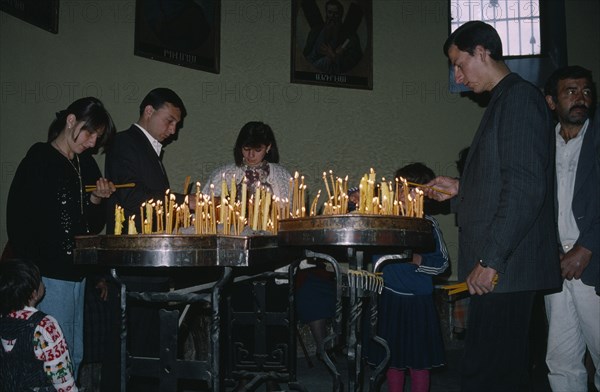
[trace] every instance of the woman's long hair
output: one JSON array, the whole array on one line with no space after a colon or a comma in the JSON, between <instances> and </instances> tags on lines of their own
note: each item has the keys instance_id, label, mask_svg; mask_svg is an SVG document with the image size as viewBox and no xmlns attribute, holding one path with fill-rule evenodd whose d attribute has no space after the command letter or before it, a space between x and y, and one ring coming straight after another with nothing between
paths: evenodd
<instances>
[{"instance_id":1,"label":"woman's long hair","mask_svg":"<svg viewBox=\"0 0 600 392\"><path fill-rule=\"evenodd\" d=\"M243 147L260 147L261 145L270 146L269 152L265 155L264 159L268 162L273 163L279 163L279 154L277 145L274 134L270 126L262 122L253 121L245 124L241 129L238 135L234 148L234 158L237 166L241 166L243 162L243 156L242 151Z\"/></svg>"},{"instance_id":2,"label":"woman's long hair","mask_svg":"<svg viewBox=\"0 0 600 392\"><path fill-rule=\"evenodd\" d=\"M83 121L84 123L81 129L93 133L99 133L101 134L96 143L95 149L105 146L111 140L115 133L115 127L112 118L100 100L94 97L85 97L77 100L70 104L67 108L56 113L56 117L49 127L48 134L48 143L56 139L65 127L68 115L73 114L78 122ZM73 134L73 140L76 140L79 134Z\"/></svg>"}]
</instances>

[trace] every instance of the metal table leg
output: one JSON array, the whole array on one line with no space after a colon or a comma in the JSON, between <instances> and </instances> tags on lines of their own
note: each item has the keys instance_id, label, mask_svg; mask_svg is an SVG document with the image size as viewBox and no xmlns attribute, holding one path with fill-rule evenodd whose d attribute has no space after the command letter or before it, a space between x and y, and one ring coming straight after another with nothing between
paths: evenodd
<instances>
[{"instance_id":1,"label":"metal table leg","mask_svg":"<svg viewBox=\"0 0 600 392\"><path fill-rule=\"evenodd\" d=\"M116 269L112 268L110 271L112 277L120 288L120 331L119 335L120 341L120 348L119 352L120 362L119 370L120 382L120 391L125 392L126 391L127 371L127 351L126 347L127 337L127 329L126 306L126 286L119 278Z\"/></svg>"},{"instance_id":2,"label":"metal table leg","mask_svg":"<svg viewBox=\"0 0 600 392\"><path fill-rule=\"evenodd\" d=\"M347 342L348 348L347 360L348 364L348 391L357 391L362 389L363 372L362 371L362 342L358 332L361 319L363 302L360 297L362 293L363 289L359 284L349 284L348 290L349 304L349 317L347 323L348 338ZM363 270L363 257L364 255L362 251L358 251L351 247L347 248L347 256L350 268L357 270Z\"/></svg>"},{"instance_id":3,"label":"metal table leg","mask_svg":"<svg viewBox=\"0 0 600 392\"><path fill-rule=\"evenodd\" d=\"M334 258L329 255L306 250L304 255L309 258L317 258L322 259L330 263L334 270L336 281L336 303L335 316L333 322L333 334L326 337L323 342L323 346L317 348L323 359L333 379L333 392L338 392L343 390L343 385L340 373L324 348L329 342L337 340L341 337L342 333L342 274L338 263Z\"/></svg>"},{"instance_id":4,"label":"metal table leg","mask_svg":"<svg viewBox=\"0 0 600 392\"><path fill-rule=\"evenodd\" d=\"M129 376L134 375L159 378L159 388L161 392L177 392L178 379L185 378L207 380L213 392L220 392L224 390L221 383L220 354L220 331L221 323L220 306L222 288L232 279L232 267L224 267L221 278L211 287L210 299L212 310L210 332L210 350L206 361L186 360L180 360L177 356L177 347L179 323L179 310L160 309L160 351L159 358L132 357L127 354L127 297L148 302L176 302L188 304L207 300L207 295L191 293L167 292L126 292L126 287L120 280L115 270L111 270L112 277L121 285L121 297L120 308L121 312L120 355L121 362L120 371L120 381L121 391L125 392Z\"/></svg>"}]
</instances>

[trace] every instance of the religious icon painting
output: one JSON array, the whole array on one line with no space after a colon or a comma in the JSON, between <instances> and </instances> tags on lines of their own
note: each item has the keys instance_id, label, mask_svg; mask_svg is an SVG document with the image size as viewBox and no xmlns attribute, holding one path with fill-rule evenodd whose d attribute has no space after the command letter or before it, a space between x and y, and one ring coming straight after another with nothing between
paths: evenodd
<instances>
[{"instance_id":1,"label":"religious icon painting","mask_svg":"<svg viewBox=\"0 0 600 392\"><path fill-rule=\"evenodd\" d=\"M59 6L59 0L22 0L16 1L0 0L0 10L31 24L55 34L58 33Z\"/></svg>"},{"instance_id":2,"label":"religious icon painting","mask_svg":"<svg viewBox=\"0 0 600 392\"><path fill-rule=\"evenodd\" d=\"M220 26L221 0L136 0L135 37L135 55L190 68L216 73L220 73Z\"/></svg>"},{"instance_id":3,"label":"religious icon painting","mask_svg":"<svg viewBox=\"0 0 600 392\"><path fill-rule=\"evenodd\" d=\"M292 0L292 9L291 82L361 89L372 89L372 62L373 58L372 47L372 0Z\"/></svg>"}]
</instances>

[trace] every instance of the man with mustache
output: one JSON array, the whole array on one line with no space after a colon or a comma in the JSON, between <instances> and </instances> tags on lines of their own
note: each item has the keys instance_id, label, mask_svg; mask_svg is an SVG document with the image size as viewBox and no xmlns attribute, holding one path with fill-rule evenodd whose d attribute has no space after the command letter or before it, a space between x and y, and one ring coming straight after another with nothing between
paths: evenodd
<instances>
[{"instance_id":1,"label":"man with mustache","mask_svg":"<svg viewBox=\"0 0 600 392\"><path fill-rule=\"evenodd\" d=\"M587 391L587 373L583 362L586 346L589 351L596 368L594 383L600 390L600 289L598 280L600 255L600 175L596 161L594 143L597 130L589 125L594 104L594 87L591 71L579 66L569 66L557 70L551 75L545 86L546 101L557 117L558 123L555 128L556 142L557 207L560 263L563 280L562 291L545 296L545 302L549 325L549 332L546 359L549 370L548 378L553 391Z\"/></svg>"}]
</instances>

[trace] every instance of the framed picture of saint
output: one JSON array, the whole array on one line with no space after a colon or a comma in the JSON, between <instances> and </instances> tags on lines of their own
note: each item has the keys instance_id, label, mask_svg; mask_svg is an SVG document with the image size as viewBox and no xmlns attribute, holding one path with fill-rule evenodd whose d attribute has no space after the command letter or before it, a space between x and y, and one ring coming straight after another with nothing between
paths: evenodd
<instances>
[{"instance_id":1,"label":"framed picture of saint","mask_svg":"<svg viewBox=\"0 0 600 392\"><path fill-rule=\"evenodd\" d=\"M1 10L22 20L57 35L58 31L59 7L59 0L22 0L16 1L0 0L0 10Z\"/></svg>"},{"instance_id":2,"label":"framed picture of saint","mask_svg":"<svg viewBox=\"0 0 600 392\"><path fill-rule=\"evenodd\" d=\"M291 82L361 89L372 89L372 0L292 0L291 75Z\"/></svg>"},{"instance_id":3,"label":"framed picture of saint","mask_svg":"<svg viewBox=\"0 0 600 392\"><path fill-rule=\"evenodd\" d=\"M206 71L219 74L220 68L220 24L221 0L136 0L135 37L134 51L135 55L190 68Z\"/></svg>"}]
</instances>

